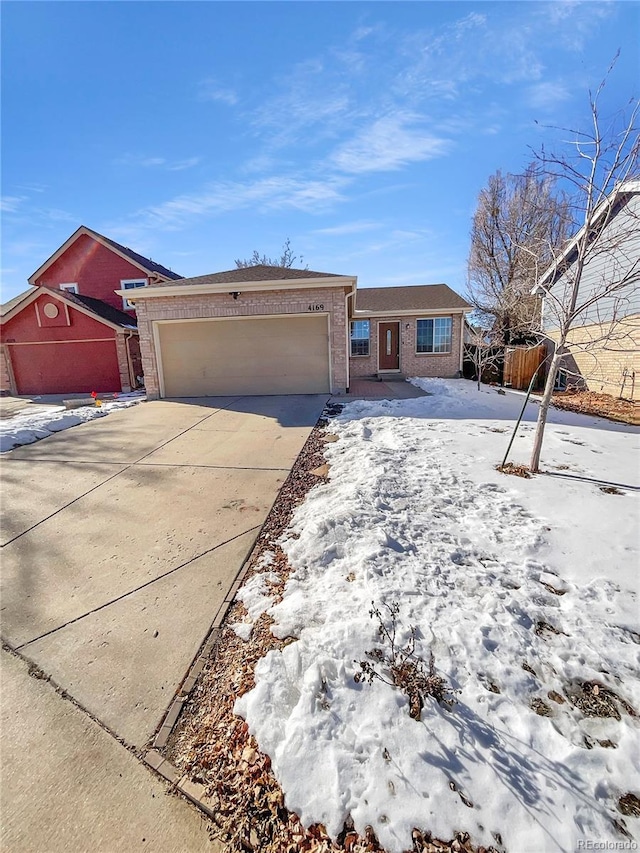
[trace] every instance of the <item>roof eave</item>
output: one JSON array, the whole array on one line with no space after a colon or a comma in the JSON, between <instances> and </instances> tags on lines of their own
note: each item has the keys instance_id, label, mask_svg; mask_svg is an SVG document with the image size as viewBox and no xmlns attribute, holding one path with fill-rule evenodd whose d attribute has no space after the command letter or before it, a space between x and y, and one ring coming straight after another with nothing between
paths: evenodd
<instances>
[{"instance_id":1,"label":"roof eave","mask_svg":"<svg viewBox=\"0 0 640 853\"><path fill-rule=\"evenodd\" d=\"M51 288L44 286L35 286L33 291L26 298L16 305L8 312L0 317L0 326L6 323L31 304L44 292L50 296L62 302L94 320L112 328L118 332L122 332L131 328L127 326L123 326L108 320L73 300L66 298L63 291L57 291Z\"/></svg>"},{"instance_id":2,"label":"roof eave","mask_svg":"<svg viewBox=\"0 0 640 853\"><path fill-rule=\"evenodd\" d=\"M570 266L574 262L567 260L585 234L587 225L583 225L569 242L566 247L540 277L530 292L534 296L538 287L552 287ZM593 212L589 227L594 227L596 223L606 212L609 208L614 206L620 195L632 195L640 192L640 180L625 181L612 192L607 198L603 200ZM615 218L616 212L611 218Z\"/></svg>"},{"instance_id":3,"label":"roof eave","mask_svg":"<svg viewBox=\"0 0 640 853\"><path fill-rule=\"evenodd\" d=\"M115 290L117 294L127 298L132 303L142 299L157 298L174 296L203 295L223 293L236 293L295 289L299 290L308 289L344 288L345 286L356 287L357 278L349 276L332 276L328 277L238 282L213 283L196 285L182 284L153 285L132 290Z\"/></svg>"},{"instance_id":4,"label":"roof eave","mask_svg":"<svg viewBox=\"0 0 640 853\"><path fill-rule=\"evenodd\" d=\"M456 307L426 308L399 309L399 310L390 309L378 310L358 309L354 309L353 316L369 317L400 316L413 316L427 314L438 314L469 313L473 310L471 306L465 307Z\"/></svg>"},{"instance_id":5,"label":"roof eave","mask_svg":"<svg viewBox=\"0 0 640 853\"><path fill-rule=\"evenodd\" d=\"M164 280L172 280L157 271L149 269L117 249L117 247L108 242L102 235L85 226L81 226L40 266L28 279L29 284L36 286L36 282L46 271L51 266L55 263L80 236L87 235L135 267L146 273L146 276L155 275Z\"/></svg>"}]
</instances>

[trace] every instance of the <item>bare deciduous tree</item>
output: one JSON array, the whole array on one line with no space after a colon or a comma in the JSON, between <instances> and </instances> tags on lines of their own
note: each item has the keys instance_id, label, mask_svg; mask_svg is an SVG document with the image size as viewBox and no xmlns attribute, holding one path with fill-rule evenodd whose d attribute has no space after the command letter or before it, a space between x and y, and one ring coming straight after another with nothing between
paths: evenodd
<instances>
[{"instance_id":1,"label":"bare deciduous tree","mask_svg":"<svg viewBox=\"0 0 640 853\"><path fill-rule=\"evenodd\" d=\"M261 255L255 249L249 259L235 259L236 268L247 268L253 266L262 265L286 268L293 268L297 261L301 267L304 257L295 255L291 247L289 238L288 237L283 245L280 258L270 258L265 254ZM304 269L309 269L307 265Z\"/></svg>"},{"instance_id":2,"label":"bare deciduous tree","mask_svg":"<svg viewBox=\"0 0 640 853\"><path fill-rule=\"evenodd\" d=\"M508 343L531 332L537 325L537 301L530 293L537 280L541 265L546 268L568 233L567 209L562 194L555 192L554 179L538 173L532 164L523 175L503 174L500 170L490 177L487 185L480 193L472 227L466 297L475 310L474 324L492 332L493 339Z\"/></svg>"},{"instance_id":3,"label":"bare deciduous tree","mask_svg":"<svg viewBox=\"0 0 640 853\"><path fill-rule=\"evenodd\" d=\"M465 324L464 357L473 364L474 376L479 391L482 381L497 380L502 374L504 359L504 349L502 337L497 333L494 327L486 329L479 325L471 324Z\"/></svg>"},{"instance_id":4,"label":"bare deciduous tree","mask_svg":"<svg viewBox=\"0 0 640 853\"><path fill-rule=\"evenodd\" d=\"M570 351L579 348L592 351L605 345L615 349L629 334L629 327L625 321L632 300L638 301L640 282L640 259L638 250L640 171L639 101L635 99L613 117L605 119L600 113L599 100L613 65L595 93L589 92L591 127L587 130L561 128L567 139L558 154L543 150L536 156L543 174L562 183L568 191L576 231L560 252L554 251L551 265L546 271L542 269L535 291L544 299L545 329L553 330L552 337L555 343L539 411L530 465L531 472L538 472L544 432L557 374Z\"/></svg>"}]
</instances>

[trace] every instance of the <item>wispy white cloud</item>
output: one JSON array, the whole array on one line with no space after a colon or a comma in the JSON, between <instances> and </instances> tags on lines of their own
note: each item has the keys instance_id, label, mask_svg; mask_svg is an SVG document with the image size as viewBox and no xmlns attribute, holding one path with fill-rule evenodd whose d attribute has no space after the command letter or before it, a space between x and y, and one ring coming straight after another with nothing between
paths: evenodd
<instances>
[{"instance_id":1,"label":"wispy white cloud","mask_svg":"<svg viewBox=\"0 0 640 853\"><path fill-rule=\"evenodd\" d=\"M383 227L382 223L367 221L356 221L344 223L340 225L313 230L311 233L329 236L339 236L355 234L375 230Z\"/></svg>"},{"instance_id":2,"label":"wispy white cloud","mask_svg":"<svg viewBox=\"0 0 640 853\"><path fill-rule=\"evenodd\" d=\"M438 28L430 28L399 36L397 49L404 57L404 64L400 65L393 85L397 94L416 104L436 102L445 106L452 101L475 95L477 101L487 80L508 85L536 80L542 78L544 66L540 58L540 40L543 35L534 15L525 4L520 4L516 14L512 14L513 5L499 4L494 15L473 12ZM553 4L530 4L534 6Z\"/></svg>"},{"instance_id":3,"label":"wispy white cloud","mask_svg":"<svg viewBox=\"0 0 640 853\"><path fill-rule=\"evenodd\" d=\"M396 170L410 163L433 159L447 154L451 148L451 140L438 136L421 126L421 118L413 114L400 112L381 118L359 131L354 138L339 146L332 156L332 161L338 169L348 173L359 173Z\"/></svg>"},{"instance_id":4,"label":"wispy white cloud","mask_svg":"<svg viewBox=\"0 0 640 853\"><path fill-rule=\"evenodd\" d=\"M17 186L16 189L23 190L29 193L44 193L47 189L47 185L38 183L28 183Z\"/></svg>"},{"instance_id":5,"label":"wispy white cloud","mask_svg":"<svg viewBox=\"0 0 640 853\"><path fill-rule=\"evenodd\" d=\"M291 209L312 213L325 211L344 199L342 191L348 182L345 178L311 179L283 176L277 176L250 182L220 182L209 185L199 192L181 195L160 204L143 208L135 214L127 227L178 230L196 218L215 215L249 207L263 212L268 210Z\"/></svg>"},{"instance_id":6,"label":"wispy white cloud","mask_svg":"<svg viewBox=\"0 0 640 853\"><path fill-rule=\"evenodd\" d=\"M196 166L202 161L202 157L193 157L180 161L178 161L168 165L167 168L171 171L181 171L192 168Z\"/></svg>"},{"instance_id":7,"label":"wispy white cloud","mask_svg":"<svg viewBox=\"0 0 640 853\"><path fill-rule=\"evenodd\" d=\"M366 23L327 47L325 51L291 67L287 74L270 81L271 92L248 118L268 154L276 148L329 145L336 146L333 165L350 173L396 169L406 164L447 154L451 141L470 133L483 133L488 125L496 128L496 122L487 122L485 96L492 83L511 88L514 104L532 106L532 99L550 104L553 97L559 104L563 96L562 84L548 80L543 47L550 23L542 8L555 7L556 3L537 4L501 4L483 12L474 10L446 23L411 32L387 23ZM580 4L563 3L563 26L571 28L574 17L587 17ZM427 114L433 119L430 128L393 117ZM397 131L398 153L393 156L393 145L386 141ZM369 128L358 132L369 121Z\"/></svg>"},{"instance_id":8,"label":"wispy white cloud","mask_svg":"<svg viewBox=\"0 0 640 853\"><path fill-rule=\"evenodd\" d=\"M77 218L75 214L69 212L58 208L36 208L31 212L35 215L50 222L77 222Z\"/></svg>"},{"instance_id":9,"label":"wispy white cloud","mask_svg":"<svg viewBox=\"0 0 640 853\"><path fill-rule=\"evenodd\" d=\"M340 133L352 107L350 96L350 84L353 70L348 74L340 74L344 69L344 61L331 57L331 61L318 57L296 64L285 77L273 81L275 93L264 101L254 112L250 122L262 139L267 141L271 148L295 144L313 145L320 140Z\"/></svg>"},{"instance_id":10,"label":"wispy white cloud","mask_svg":"<svg viewBox=\"0 0 640 853\"><path fill-rule=\"evenodd\" d=\"M571 93L565 84L560 81L541 81L528 88L527 94L528 102L532 107L544 110L548 110L552 109L566 101L571 97Z\"/></svg>"},{"instance_id":11,"label":"wispy white cloud","mask_svg":"<svg viewBox=\"0 0 640 853\"><path fill-rule=\"evenodd\" d=\"M251 158L243 163L239 170L242 174L272 173L278 170L289 169L293 168L293 163L289 160L281 158L279 159L269 154L262 153Z\"/></svg>"},{"instance_id":12,"label":"wispy white cloud","mask_svg":"<svg viewBox=\"0 0 640 853\"><path fill-rule=\"evenodd\" d=\"M222 86L214 78L208 78L198 83L198 100L203 101L221 102L230 106L235 106L238 102L239 98L237 93L234 89Z\"/></svg>"},{"instance_id":13,"label":"wispy white cloud","mask_svg":"<svg viewBox=\"0 0 640 853\"><path fill-rule=\"evenodd\" d=\"M556 2L537 4L538 19L543 27L552 29L558 45L574 52L578 52L583 50L589 37L598 32L603 20L615 13L616 4L605 0L599 2L579 0L556 0Z\"/></svg>"},{"instance_id":14,"label":"wispy white cloud","mask_svg":"<svg viewBox=\"0 0 640 853\"><path fill-rule=\"evenodd\" d=\"M393 250L397 250L408 245L426 241L429 236L429 232L420 230L413 230L393 229L380 239L372 240L362 244L350 253L351 258L367 257L384 252L389 252Z\"/></svg>"},{"instance_id":15,"label":"wispy white cloud","mask_svg":"<svg viewBox=\"0 0 640 853\"><path fill-rule=\"evenodd\" d=\"M25 196L3 196L0 200L0 210L4 213L14 213L18 210L27 197Z\"/></svg>"},{"instance_id":16,"label":"wispy white cloud","mask_svg":"<svg viewBox=\"0 0 640 853\"><path fill-rule=\"evenodd\" d=\"M10 239L6 241L5 255L15 258L30 257L28 258L37 257L45 250L49 248L47 244L43 241L29 240Z\"/></svg>"},{"instance_id":17,"label":"wispy white cloud","mask_svg":"<svg viewBox=\"0 0 640 853\"><path fill-rule=\"evenodd\" d=\"M64 210L57 208L31 204L31 199L25 195L18 196L12 195L7 195L0 198L0 210L4 215L17 214L13 221L30 219L32 223L36 221L51 223L76 221L74 215Z\"/></svg>"},{"instance_id":18,"label":"wispy white cloud","mask_svg":"<svg viewBox=\"0 0 640 853\"><path fill-rule=\"evenodd\" d=\"M113 161L114 165L147 169L148 168L159 168L171 171L180 171L191 168L197 165L202 161L202 157L192 157L181 160L170 160L165 157L135 154L128 152Z\"/></svg>"}]
</instances>

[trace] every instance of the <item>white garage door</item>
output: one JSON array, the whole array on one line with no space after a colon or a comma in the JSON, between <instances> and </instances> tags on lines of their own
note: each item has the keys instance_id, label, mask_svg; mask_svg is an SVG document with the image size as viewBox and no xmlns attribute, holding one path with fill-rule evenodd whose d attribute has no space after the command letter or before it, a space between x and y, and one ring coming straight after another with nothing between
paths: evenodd
<instances>
[{"instance_id":1,"label":"white garage door","mask_svg":"<svg viewBox=\"0 0 640 853\"><path fill-rule=\"evenodd\" d=\"M330 392L328 318L325 314L312 316L259 319L222 319L159 323L158 332L165 397L230 395L295 394L326 393Z\"/></svg>"}]
</instances>

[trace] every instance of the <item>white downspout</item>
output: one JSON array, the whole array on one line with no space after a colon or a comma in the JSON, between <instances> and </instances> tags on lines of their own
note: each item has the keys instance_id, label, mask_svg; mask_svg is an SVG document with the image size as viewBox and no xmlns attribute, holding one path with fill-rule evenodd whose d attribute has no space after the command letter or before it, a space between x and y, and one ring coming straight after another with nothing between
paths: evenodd
<instances>
[{"instance_id":1,"label":"white downspout","mask_svg":"<svg viewBox=\"0 0 640 853\"><path fill-rule=\"evenodd\" d=\"M124 341L126 353L129 375L129 382L131 391L135 391L137 382L133 372L133 366L129 346L129 342L134 333L131 330L125 333Z\"/></svg>"},{"instance_id":2,"label":"white downspout","mask_svg":"<svg viewBox=\"0 0 640 853\"><path fill-rule=\"evenodd\" d=\"M355 297L357 286L357 280L354 280L353 289L345 295L345 311L346 333L346 392L348 393L350 385L350 323L348 305L348 298Z\"/></svg>"}]
</instances>

